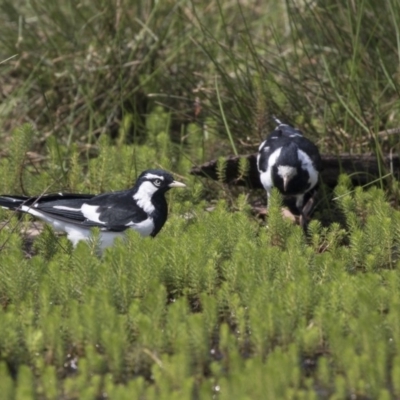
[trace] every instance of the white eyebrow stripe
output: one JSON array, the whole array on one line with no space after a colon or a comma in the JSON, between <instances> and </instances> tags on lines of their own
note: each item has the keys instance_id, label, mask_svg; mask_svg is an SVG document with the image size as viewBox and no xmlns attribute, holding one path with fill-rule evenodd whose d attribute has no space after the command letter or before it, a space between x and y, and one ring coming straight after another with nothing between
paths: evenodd
<instances>
[{"instance_id":1,"label":"white eyebrow stripe","mask_svg":"<svg viewBox=\"0 0 400 400\"><path fill-rule=\"evenodd\" d=\"M150 179L157 179L164 180L164 177L162 176L156 175L151 173L147 173L145 176L145 178Z\"/></svg>"}]
</instances>

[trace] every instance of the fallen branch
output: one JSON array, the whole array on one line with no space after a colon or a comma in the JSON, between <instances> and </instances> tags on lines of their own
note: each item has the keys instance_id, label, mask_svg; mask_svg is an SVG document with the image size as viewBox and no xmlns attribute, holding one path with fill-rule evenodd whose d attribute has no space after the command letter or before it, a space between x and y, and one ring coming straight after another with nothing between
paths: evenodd
<instances>
[{"instance_id":1,"label":"fallen branch","mask_svg":"<svg viewBox=\"0 0 400 400\"><path fill-rule=\"evenodd\" d=\"M354 185L364 185L375 180L379 177L391 172L397 177L400 170L400 158L396 155L386 155L379 161L375 155L358 155L342 154L340 155L322 155L323 165L323 170L321 174L322 181L328 186L333 187L337 184L338 176L343 173L349 174ZM259 176L256 164L256 154L236 156L227 156L226 161L225 174L223 182L234 185L245 186L253 188L262 188L261 184L259 180ZM217 160L212 160L199 166L193 167L190 172L193 175L206 177L214 180L218 180L217 167ZM249 165L248 171L245 177L239 177L239 159L246 158Z\"/></svg>"}]
</instances>

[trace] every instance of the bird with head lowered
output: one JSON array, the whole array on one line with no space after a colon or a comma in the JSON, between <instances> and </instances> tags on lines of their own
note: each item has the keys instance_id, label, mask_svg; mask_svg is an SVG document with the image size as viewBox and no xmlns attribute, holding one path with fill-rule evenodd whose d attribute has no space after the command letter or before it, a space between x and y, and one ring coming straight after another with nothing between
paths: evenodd
<instances>
[{"instance_id":1,"label":"bird with head lowered","mask_svg":"<svg viewBox=\"0 0 400 400\"><path fill-rule=\"evenodd\" d=\"M120 237L129 229L133 229L143 236L156 236L167 220L168 210L165 193L173 187L183 187L187 185L174 180L173 176L164 170L145 170L138 178L135 184L131 189L97 195L89 194L73 194L59 193L33 197L5 195L0 195L0 207L30 214L35 217L48 223L57 231L66 232L69 240L75 245L82 240L88 240L91 236L91 228L96 227L100 228L100 248L103 249L112 245L116 237Z\"/></svg>"},{"instance_id":2,"label":"bird with head lowered","mask_svg":"<svg viewBox=\"0 0 400 400\"><path fill-rule=\"evenodd\" d=\"M315 199L318 189L319 175L322 168L322 160L317 146L303 135L301 131L281 122L280 120L275 119L277 125L273 132L269 134L265 141L263 141L259 147L257 158L257 167L259 172L260 180L269 198L271 194L272 188L276 187L282 195L291 212L296 215L300 215L300 223L304 229L307 227L307 222L315 204Z\"/></svg>"}]
</instances>

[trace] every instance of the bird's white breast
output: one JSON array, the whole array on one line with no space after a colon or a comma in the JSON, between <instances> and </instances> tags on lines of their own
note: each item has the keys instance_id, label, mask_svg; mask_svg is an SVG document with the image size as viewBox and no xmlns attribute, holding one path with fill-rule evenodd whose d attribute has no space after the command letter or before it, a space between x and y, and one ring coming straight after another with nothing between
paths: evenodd
<instances>
[{"instance_id":1,"label":"bird's white breast","mask_svg":"<svg viewBox=\"0 0 400 400\"><path fill-rule=\"evenodd\" d=\"M154 229L154 224L153 219L149 217L145 220L138 223L131 222L126 225L127 226L141 234L143 236L149 236L152 232Z\"/></svg>"},{"instance_id":2,"label":"bird's white breast","mask_svg":"<svg viewBox=\"0 0 400 400\"><path fill-rule=\"evenodd\" d=\"M295 167L283 165L279 165L281 166L278 166L277 171L278 175L283 179L288 179L288 181L297 175L297 171Z\"/></svg>"}]
</instances>

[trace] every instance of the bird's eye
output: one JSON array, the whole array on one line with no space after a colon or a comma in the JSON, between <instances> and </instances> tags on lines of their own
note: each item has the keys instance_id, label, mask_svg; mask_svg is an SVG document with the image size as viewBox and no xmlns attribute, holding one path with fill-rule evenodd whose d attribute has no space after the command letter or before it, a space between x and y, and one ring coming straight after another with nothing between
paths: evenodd
<instances>
[{"instance_id":1,"label":"bird's eye","mask_svg":"<svg viewBox=\"0 0 400 400\"><path fill-rule=\"evenodd\" d=\"M159 179L155 179L153 182L155 186L159 187L161 184L161 180Z\"/></svg>"}]
</instances>

